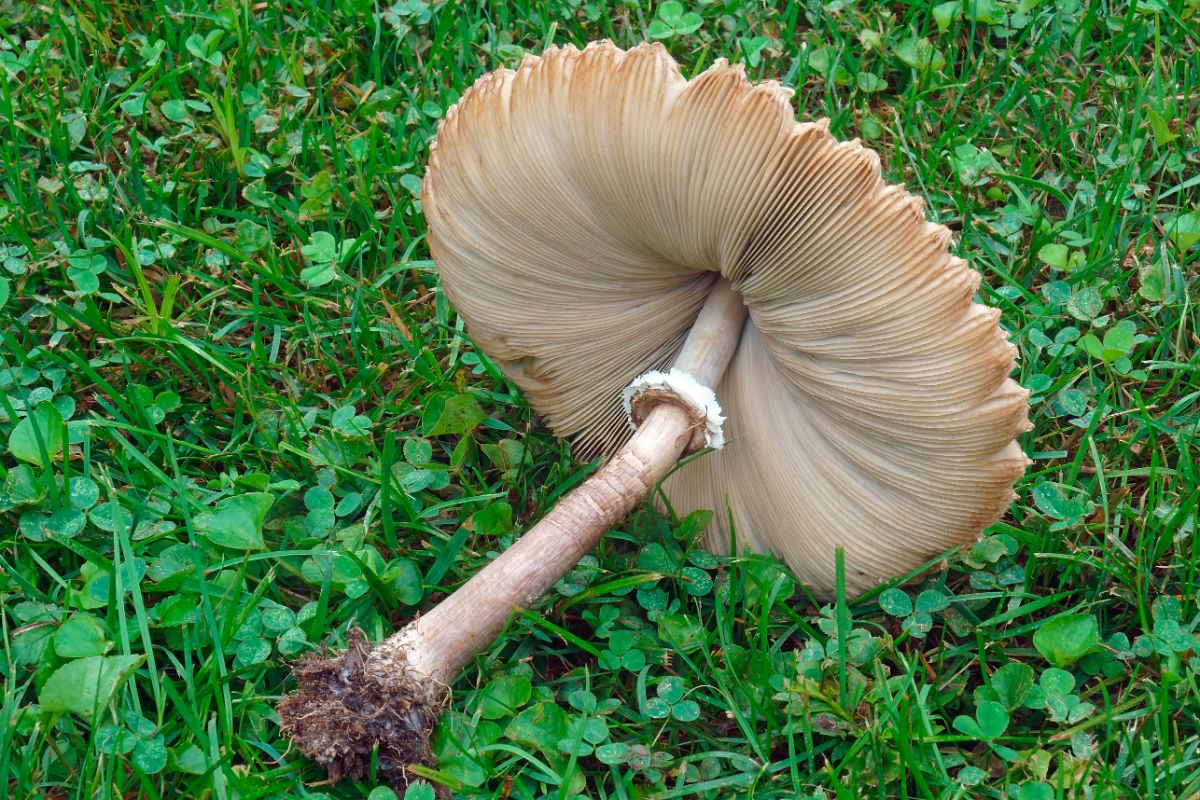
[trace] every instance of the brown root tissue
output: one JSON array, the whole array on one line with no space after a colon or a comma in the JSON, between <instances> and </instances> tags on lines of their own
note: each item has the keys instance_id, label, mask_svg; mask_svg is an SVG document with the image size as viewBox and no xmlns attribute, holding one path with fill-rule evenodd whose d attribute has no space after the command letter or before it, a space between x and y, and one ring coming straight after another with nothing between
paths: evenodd
<instances>
[{"instance_id":1,"label":"brown root tissue","mask_svg":"<svg viewBox=\"0 0 1200 800\"><path fill-rule=\"evenodd\" d=\"M311 654L291 665L299 686L296 692L280 701L279 712L282 729L304 755L324 767L333 783L345 776L356 779L368 776L373 752L378 749L377 776L394 787L404 788L410 781L409 765L432 765L434 760L427 741L441 710L425 682L389 661L389 670L372 669L369 656L374 648L362 632L355 627L348 632L346 650L332 659Z\"/></svg>"}]
</instances>

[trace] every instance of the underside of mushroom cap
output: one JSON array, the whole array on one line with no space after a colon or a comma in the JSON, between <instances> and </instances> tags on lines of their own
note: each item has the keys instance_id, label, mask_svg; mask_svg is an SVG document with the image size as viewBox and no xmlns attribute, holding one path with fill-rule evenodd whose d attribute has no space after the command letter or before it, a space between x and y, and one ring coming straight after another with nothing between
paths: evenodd
<instances>
[{"instance_id":1,"label":"underside of mushroom cap","mask_svg":"<svg viewBox=\"0 0 1200 800\"><path fill-rule=\"evenodd\" d=\"M445 287L476 343L496 361L558 434L573 437L581 456L613 451L628 435L620 392L641 373L669 368L719 272L727 278L749 307L749 318L729 371L715 390L725 416L726 447L680 469L665 485L676 510L715 509L708 545L718 551L728 547L730 520L740 546L778 553L818 595L833 592L835 548L845 548L848 588L853 594L918 566L949 547L972 540L1009 505L1013 483L1028 463L1013 437L1026 428L1027 393L1008 378L1016 356L993 311L973 302L979 276L948 251L949 231L925 220L921 201L881 180L878 155L857 143L835 141L824 123L796 123L789 92L774 82L751 86L741 68L720 61L688 82L660 44L622 50L604 41L583 49L557 48L481 78L446 116L431 156L423 194L431 249Z\"/></svg>"}]
</instances>

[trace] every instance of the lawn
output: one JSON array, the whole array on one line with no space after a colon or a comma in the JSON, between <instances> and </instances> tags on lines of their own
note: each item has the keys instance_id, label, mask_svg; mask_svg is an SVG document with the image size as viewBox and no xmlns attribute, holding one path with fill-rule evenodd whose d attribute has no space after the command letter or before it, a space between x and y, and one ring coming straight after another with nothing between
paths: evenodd
<instances>
[{"instance_id":1,"label":"lawn","mask_svg":"<svg viewBox=\"0 0 1200 800\"><path fill-rule=\"evenodd\" d=\"M438 766L414 768L442 792L465 798L997 798L1042 800L1200 797L1200 373L1200 4L1195 0L952 0L942 3L601 3L584 0L496 3L200 0L0 0L0 595L3 627L0 798L394 798L377 777L331 784L281 736L274 704L293 687L288 661L343 644L352 625L378 641L462 583L597 466L576 461L465 334L430 261L419 189L437 122L476 77L554 44L659 39L692 75L722 56L794 88L799 120L829 117L832 131L879 150L887 177L925 199L929 217L955 231L954 250L984 276L979 300L997 308L1021 355L1016 379L1031 390L1031 430L1021 442L1032 463L1007 514L975 546L947 555L912 580L847 602L819 605L779 562L764 556L715 557L693 545L707 513L638 511L463 671L432 742ZM431 800L434 790L419 782L397 796Z\"/></svg>"}]
</instances>

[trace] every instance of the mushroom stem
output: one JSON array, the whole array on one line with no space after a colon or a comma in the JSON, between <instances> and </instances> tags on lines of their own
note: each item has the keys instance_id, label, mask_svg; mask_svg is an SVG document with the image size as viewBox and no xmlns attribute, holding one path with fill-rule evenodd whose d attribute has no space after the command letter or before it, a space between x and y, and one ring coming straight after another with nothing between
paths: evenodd
<instances>
[{"instance_id":1,"label":"mushroom stem","mask_svg":"<svg viewBox=\"0 0 1200 800\"><path fill-rule=\"evenodd\" d=\"M408 666L438 683L447 683L480 649L489 645L503 628L514 609L528 606L547 591L597 544L603 533L627 515L673 467L690 438L692 421L684 409L666 402L656 406L626 445L588 480L565 497L516 543L428 613L418 618L378 647L375 652L403 648ZM719 382L735 350L747 312L742 300L725 278L719 278L705 302L674 365L710 388Z\"/></svg>"},{"instance_id":2,"label":"mushroom stem","mask_svg":"<svg viewBox=\"0 0 1200 800\"><path fill-rule=\"evenodd\" d=\"M443 684L472 659L476 651L490 645L515 609L528 606L547 591L598 542L602 534L623 518L671 468L690 439L690 417L682 407L660 403L623 449L585 482L562 500L508 549L428 613L419 617L376 650L404 649L408 666Z\"/></svg>"},{"instance_id":3,"label":"mushroom stem","mask_svg":"<svg viewBox=\"0 0 1200 800\"><path fill-rule=\"evenodd\" d=\"M715 283L688 335L683 346L674 363L673 368L689 374L699 383L713 389L718 385L736 349L748 311L741 297L732 287L727 279L721 277Z\"/></svg>"},{"instance_id":4,"label":"mushroom stem","mask_svg":"<svg viewBox=\"0 0 1200 800\"><path fill-rule=\"evenodd\" d=\"M281 723L305 754L325 765L334 779L343 774L354 776L368 765L372 748L379 746L384 774L401 784L405 764L429 755L410 741L414 734L426 734L442 708L448 682L482 649L495 640L514 610L531 605L596 545L603 534L627 515L671 469L692 439L695 422L687 409L670 402L655 404L631 439L604 466L564 498L518 541L430 611L417 618L376 647L364 650L360 644L333 661L309 661L296 667L301 689L280 704ZM708 387L718 385L738 343L747 312L741 298L723 277L716 281L674 365ZM337 706L330 706L328 694L356 694L356 681L369 688L370 697L334 698ZM338 724L346 729L342 742L335 742L328 729ZM352 652L357 652L352 664L343 663ZM381 718L393 722L392 728L378 723ZM389 741L387 736L403 736L403 741ZM309 729L317 725L320 736Z\"/></svg>"}]
</instances>

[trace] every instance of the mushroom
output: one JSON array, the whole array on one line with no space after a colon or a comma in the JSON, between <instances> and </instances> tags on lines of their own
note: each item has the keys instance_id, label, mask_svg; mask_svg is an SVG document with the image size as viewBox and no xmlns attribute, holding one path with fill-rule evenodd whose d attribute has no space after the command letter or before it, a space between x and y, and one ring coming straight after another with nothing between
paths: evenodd
<instances>
[{"instance_id":1,"label":"mushroom","mask_svg":"<svg viewBox=\"0 0 1200 800\"><path fill-rule=\"evenodd\" d=\"M772 80L752 87L741 68L719 61L689 82L661 44L624 50L602 41L527 57L516 71L502 69L482 77L447 114L433 146L423 192L431 250L445 289L477 346L490 355L557 434L571 438L580 456L607 455L608 461L506 551L445 600L375 648L357 636L343 656L296 665L300 689L279 707L283 728L334 777L361 774L376 746L386 774L401 783L405 765L428 755L423 743L456 673L501 631L514 608L531 605L647 495L686 454L709 448L662 484L674 508L716 510L704 544L717 552L736 546L780 555L819 598L834 594L836 551L844 551L845 586L851 596L918 568L951 547L974 540L1009 505L1013 483L1029 463L1013 438L1027 428L1027 392L1009 378L1016 352L998 324L999 312L972 302L980 277L948 252L949 230L925 220L922 201L882 181L877 153L830 136L826 122L796 123L788 91Z\"/></svg>"}]
</instances>

